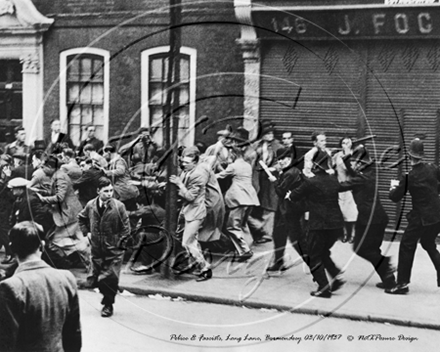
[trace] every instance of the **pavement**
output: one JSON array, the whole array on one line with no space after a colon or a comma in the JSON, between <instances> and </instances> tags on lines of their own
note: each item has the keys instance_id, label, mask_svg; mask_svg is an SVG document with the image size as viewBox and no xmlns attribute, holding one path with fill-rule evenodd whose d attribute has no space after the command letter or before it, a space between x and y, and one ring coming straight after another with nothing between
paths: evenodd
<instances>
[{"instance_id":1,"label":"pavement","mask_svg":"<svg viewBox=\"0 0 440 352\"><path fill-rule=\"evenodd\" d=\"M380 280L370 263L353 254L352 247L349 243L336 242L331 254L335 262L344 269L344 277L347 281L346 285L332 295L330 299L312 297L309 292L317 288L308 269L302 262L289 244L286 253L286 263L292 267L283 273L266 274L265 269L270 263L273 251L273 242L253 246L254 256L245 263L234 263L229 259L218 257L212 258L213 276L209 281L196 282L194 275L185 274L166 280L159 272L148 275L135 275L126 270L121 274L120 288L139 295L161 295L175 298L180 297L189 301L203 302L270 309L322 316L329 316L342 318L440 330L440 290L437 286L435 269L426 252L419 246L416 253L409 293L405 295L390 295L375 286ZM393 263L397 266L399 242L386 242L382 246L383 254L393 257ZM84 270L75 270L75 274L79 278L85 278Z\"/></svg>"},{"instance_id":2,"label":"pavement","mask_svg":"<svg viewBox=\"0 0 440 352\"><path fill-rule=\"evenodd\" d=\"M291 265L290 269L282 273L266 274L265 270L271 261L273 243L253 245L254 256L245 263L237 263L221 257L212 257L213 278L207 281L195 282L195 275L185 274L171 278L164 278L158 271L148 275L135 275L131 272L123 270L120 280L120 288L139 295L158 295L194 301L268 309L327 317L326 316L440 330L440 290L437 286L435 269L426 252L419 245L415 257L409 293L404 295L390 295L375 286L380 280L370 263L354 255L350 244L337 242L332 250L332 258L344 271L344 277L348 282L329 299L312 297L309 292L317 288L308 269L301 261L289 244L286 253L286 264ZM384 241L381 252L393 258L393 263L397 265L399 242ZM86 274L84 269L71 269L79 281L85 279Z\"/></svg>"}]
</instances>

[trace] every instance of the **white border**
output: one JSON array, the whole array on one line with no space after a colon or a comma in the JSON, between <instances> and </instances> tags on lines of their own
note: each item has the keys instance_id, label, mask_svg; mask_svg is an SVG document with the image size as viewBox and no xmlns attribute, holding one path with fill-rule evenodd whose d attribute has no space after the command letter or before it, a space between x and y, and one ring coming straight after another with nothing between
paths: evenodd
<instances>
[{"instance_id":1,"label":"white border","mask_svg":"<svg viewBox=\"0 0 440 352\"><path fill-rule=\"evenodd\" d=\"M66 104L67 92L66 88L67 82L67 57L73 55L91 54L103 57L104 61L104 102L103 107L104 121L103 142L106 143L108 139L109 127L109 110L110 88L110 52L106 50L96 48L85 47L81 48L76 48L65 50L60 53L60 119L62 128L66 128L67 124L67 108Z\"/></svg>"},{"instance_id":2,"label":"white border","mask_svg":"<svg viewBox=\"0 0 440 352\"><path fill-rule=\"evenodd\" d=\"M141 52L141 127L149 127L150 116L149 107L149 62L150 56L162 53L169 53L169 46L162 46L148 49ZM194 126L195 122L196 98L196 84L197 50L189 47L180 47L180 53L183 54L188 55L190 60L189 93L189 130L187 135L182 139L182 143L187 146L193 145L195 138L195 130Z\"/></svg>"}]
</instances>

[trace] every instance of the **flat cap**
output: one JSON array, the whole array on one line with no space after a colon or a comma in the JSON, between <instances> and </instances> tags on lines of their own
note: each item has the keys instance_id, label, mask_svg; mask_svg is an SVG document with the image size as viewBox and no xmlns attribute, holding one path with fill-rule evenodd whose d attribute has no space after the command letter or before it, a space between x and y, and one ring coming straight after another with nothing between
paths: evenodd
<instances>
[{"instance_id":1,"label":"flat cap","mask_svg":"<svg viewBox=\"0 0 440 352\"><path fill-rule=\"evenodd\" d=\"M14 188L27 187L27 186L29 182L27 179L20 177L16 177L18 178L11 179L8 183L8 188Z\"/></svg>"}]
</instances>

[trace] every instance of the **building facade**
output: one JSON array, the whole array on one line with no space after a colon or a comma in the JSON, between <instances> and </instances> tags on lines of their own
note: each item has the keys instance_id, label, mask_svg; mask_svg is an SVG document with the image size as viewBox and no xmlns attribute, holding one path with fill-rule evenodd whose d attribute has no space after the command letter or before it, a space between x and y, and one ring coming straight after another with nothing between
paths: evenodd
<instances>
[{"instance_id":1,"label":"building facade","mask_svg":"<svg viewBox=\"0 0 440 352\"><path fill-rule=\"evenodd\" d=\"M179 143L189 145L199 141L209 144L216 140L216 132L228 124L235 126L242 124L256 136L257 121L269 120L275 123L276 134L291 130L300 150L310 149L312 130L325 130L331 147L336 147L339 139L346 134L359 138L374 135L366 144L372 155L380 163L379 192L382 200L386 200L390 181L408 168L407 161L401 162L410 138L419 137L425 141L425 152L428 161L439 162L440 98L440 4L437 0L226 0L206 1L182 0L182 45L180 55ZM64 130L77 145L85 136L85 127L93 123L97 128L97 136L106 141L113 136L137 130L141 126L153 127L155 141L162 145L163 120L170 30L168 0L0 0L0 144L12 141L14 125L25 125L29 142L47 137L51 120L60 119ZM387 200L385 206L395 224L408 204L395 205ZM197 121L206 115L209 121L198 125Z\"/></svg>"},{"instance_id":2,"label":"building facade","mask_svg":"<svg viewBox=\"0 0 440 352\"><path fill-rule=\"evenodd\" d=\"M401 215L409 209L408 202L397 205L388 200L389 181L408 169L407 161L399 163L405 152L411 138L418 137L425 141L425 152L427 161L439 163L440 71L440 5L437 0L427 1L357 0L349 1L249 1L246 7L241 0L235 6L242 6L242 14L251 25L240 34L244 42L253 43L252 55L256 58L247 70L257 70L260 80L251 95L259 97L259 111L254 112L261 119L274 121L279 132L291 130L303 151L311 146L310 135L313 130L325 130L331 147L336 147L339 139L347 134L356 138L372 135L377 136L366 143L372 155L380 164L379 194L395 224L403 220Z\"/></svg>"},{"instance_id":3,"label":"building facade","mask_svg":"<svg viewBox=\"0 0 440 352\"><path fill-rule=\"evenodd\" d=\"M76 146L83 139L86 125L95 124L97 136L105 141L113 136L133 131L142 126L153 127L155 141L162 143L163 112L165 103L170 26L168 0L142 1L129 0L0 0L0 71L9 70L0 77L1 108L6 111L0 118L0 143L12 138L12 126L24 123L30 141L48 136L51 119L61 119L63 131L68 133ZM184 0L182 16L182 44L180 55L179 133L182 144L193 144L196 140L209 144L215 140L215 132L223 128L225 123L239 124L242 115L243 97L243 64L240 48L236 43L240 30L235 18L233 1L201 2ZM196 121L206 115L209 120L199 126Z\"/></svg>"}]
</instances>

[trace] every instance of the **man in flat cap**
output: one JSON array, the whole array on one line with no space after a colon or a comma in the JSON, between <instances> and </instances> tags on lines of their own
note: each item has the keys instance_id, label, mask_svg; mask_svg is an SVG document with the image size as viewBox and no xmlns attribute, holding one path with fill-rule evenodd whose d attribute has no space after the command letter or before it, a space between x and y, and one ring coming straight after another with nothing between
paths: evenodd
<instances>
[{"instance_id":1,"label":"man in flat cap","mask_svg":"<svg viewBox=\"0 0 440 352\"><path fill-rule=\"evenodd\" d=\"M45 234L53 226L52 215L52 210L49 206L42 204L35 192L27 187L30 181L20 177L11 179L8 183L8 187L11 191L15 199L11 209L10 222L11 227L20 222L27 221L33 221L39 224L43 227Z\"/></svg>"},{"instance_id":2,"label":"man in flat cap","mask_svg":"<svg viewBox=\"0 0 440 352\"><path fill-rule=\"evenodd\" d=\"M416 138L412 140L408 151L412 169L400 178L398 186L392 185L389 196L392 201L397 202L401 200L409 189L412 201L412 210L407 214L408 224L400 242L397 281L397 285L384 291L387 293L394 294L405 294L409 291L409 287L411 272L418 241L420 241L422 248L426 250L437 272L437 286L440 287L440 254L436 247L435 239L440 231L440 201L438 193L438 189L440 181L440 170L436 165L424 162L424 146L421 140Z\"/></svg>"}]
</instances>

